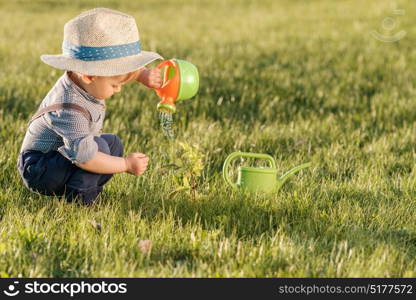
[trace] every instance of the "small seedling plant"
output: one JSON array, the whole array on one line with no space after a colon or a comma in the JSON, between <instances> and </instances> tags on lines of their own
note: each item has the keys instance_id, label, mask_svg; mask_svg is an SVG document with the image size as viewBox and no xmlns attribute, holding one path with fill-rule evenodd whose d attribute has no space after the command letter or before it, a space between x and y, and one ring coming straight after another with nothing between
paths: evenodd
<instances>
[{"instance_id":1,"label":"small seedling plant","mask_svg":"<svg viewBox=\"0 0 416 300\"><path fill-rule=\"evenodd\" d=\"M178 141L174 150L169 153L169 161L173 162L164 168L172 170L171 174L173 185L173 190L170 194L170 196L175 196L181 193L185 193L189 195L194 199L199 196L199 195L197 190L201 183L200 177L202 176L204 154L202 154L198 145Z\"/></svg>"}]
</instances>

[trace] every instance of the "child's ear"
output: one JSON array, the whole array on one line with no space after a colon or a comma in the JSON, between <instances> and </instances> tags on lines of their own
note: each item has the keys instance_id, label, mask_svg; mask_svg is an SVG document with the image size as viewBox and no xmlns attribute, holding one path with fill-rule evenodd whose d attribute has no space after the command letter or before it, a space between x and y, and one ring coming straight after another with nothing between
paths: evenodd
<instances>
[{"instance_id":1,"label":"child's ear","mask_svg":"<svg viewBox=\"0 0 416 300\"><path fill-rule=\"evenodd\" d=\"M91 84L94 80L95 82L96 76L86 75L82 74L80 77L82 81L86 84Z\"/></svg>"}]
</instances>

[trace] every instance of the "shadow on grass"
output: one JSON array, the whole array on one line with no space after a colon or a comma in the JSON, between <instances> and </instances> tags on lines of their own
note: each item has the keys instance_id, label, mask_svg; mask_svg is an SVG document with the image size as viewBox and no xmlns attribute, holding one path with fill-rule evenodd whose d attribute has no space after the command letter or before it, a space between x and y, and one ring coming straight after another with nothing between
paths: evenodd
<instances>
[{"instance_id":1,"label":"shadow on grass","mask_svg":"<svg viewBox=\"0 0 416 300\"><path fill-rule=\"evenodd\" d=\"M340 241L345 240L349 242L350 247L361 248L371 252L381 245L388 245L399 250L409 257L416 253L416 235L408 230L397 230L372 220L369 215L371 211L377 212L378 203L382 201L387 203L391 200L382 194L364 190L357 190L341 188L328 191L324 194L317 192L309 199L302 200L295 196L289 200L294 188L290 185L279 196L267 197L255 197L251 195L234 193L226 194L219 193L218 197L211 196L196 200L183 197L175 200L158 198L149 202L145 199L135 200L135 205L124 206L126 213L128 209L141 210L141 216L149 222L165 214L172 212L177 222L184 226L188 225L199 226L208 231L214 231L218 230L226 237L234 237L240 240L252 241L264 236L274 236L279 229L300 245L308 241L314 242L321 253L331 253L334 245ZM346 211L342 218L337 215L343 210L342 199L361 206L364 214L357 218ZM178 260L192 260L195 254L192 250L185 247L171 250L168 257ZM335 210L337 214L330 214Z\"/></svg>"},{"instance_id":2,"label":"shadow on grass","mask_svg":"<svg viewBox=\"0 0 416 300\"><path fill-rule=\"evenodd\" d=\"M140 211L140 216L150 224L156 219L160 220L172 213L175 220L181 226L196 226L208 231L220 231L222 236L247 241L255 241L262 237L273 236L280 230L301 248L311 241L319 253L329 255L335 245L341 241L348 241L348 248L363 249L370 254L381 245L388 245L402 252L404 257L411 259L416 253L416 235L411 229L388 228L387 225L380 227L368 217L364 217L355 222L354 218L338 219L336 214L330 215L333 208L342 209L342 199L356 203L365 209L372 210L377 209L377 203L388 199L382 199L383 195L369 191L344 188L334 188L323 194L317 190L312 192L310 199L299 198L293 190L296 186L288 185L281 191L281 195L269 197L254 197L248 194L218 192L217 198L213 195L195 200L185 197L174 199L167 199L160 196L151 199L143 197L139 199L128 196L118 204L119 214L127 217L130 211ZM72 251L69 243L64 241L53 244L53 255L46 271L52 277L72 277L87 276L91 270L86 269L85 252L74 253L68 257L68 253ZM199 253L197 249L190 248L187 243L176 243L162 252L152 252L152 259L146 263L150 266L164 261L191 270L196 266L195 258L210 261L209 253ZM35 212L35 206L39 209L50 205L47 201L59 200L39 196L40 202L35 205L26 205L28 210ZM100 203L105 206L111 204L112 199L104 196ZM278 260L277 267L288 263ZM38 241L29 239L32 247ZM23 199L31 194L25 191ZM20 199L22 205L26 200ZM32 252L26 251L29 257Z\"/></svg>"}]
</instances>

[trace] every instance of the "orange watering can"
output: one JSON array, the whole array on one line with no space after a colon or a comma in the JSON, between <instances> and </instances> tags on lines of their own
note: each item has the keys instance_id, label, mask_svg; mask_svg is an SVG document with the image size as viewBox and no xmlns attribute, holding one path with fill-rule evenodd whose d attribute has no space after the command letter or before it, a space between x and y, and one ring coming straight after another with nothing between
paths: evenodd
<instances>
[{"instance_id":1,"label":"orange watering can","mask_svg":"<svg viewBox=\"0 0 416 300\"><path fill-rule=\"evenodd\" d=\"M157 106L158 110L165 113L171 114L176 112L175 102L192 98L197 93L199 86L199 76L197 68L191 63L185 60L171 59L162 62L156 67L161 69L165 68L163 72L163 82L161 88L155 89L156 93L161 99Z\"/></svg>"}]
</instances>

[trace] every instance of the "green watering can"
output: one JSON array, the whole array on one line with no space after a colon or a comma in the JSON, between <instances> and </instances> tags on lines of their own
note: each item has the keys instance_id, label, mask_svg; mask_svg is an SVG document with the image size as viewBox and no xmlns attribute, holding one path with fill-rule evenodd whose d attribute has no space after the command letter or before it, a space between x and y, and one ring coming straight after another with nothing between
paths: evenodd
<instances>
[{"instance_id":1,"label":"green watering can","mask_svg":"<svg viewBox=\"0 0 416 300\"><path fill-rule=\"evenodd\" d=\"M287 172L279 178L277 178L277 172L276 163L273 157L266 154L239 152L234 152L227 157L223 166L223 178L228 184L235 188L240 188L254 192L264 192L268 193L273 192L277 192L280 188L288 179L301 170L311 166L310 162L295 167ZM239 157L255 158L267 160L270 164L270 168L243 167L239 167L237 184L232 182L229 176L229 168L232 161Z\"/></svg>"}]
</instances>

